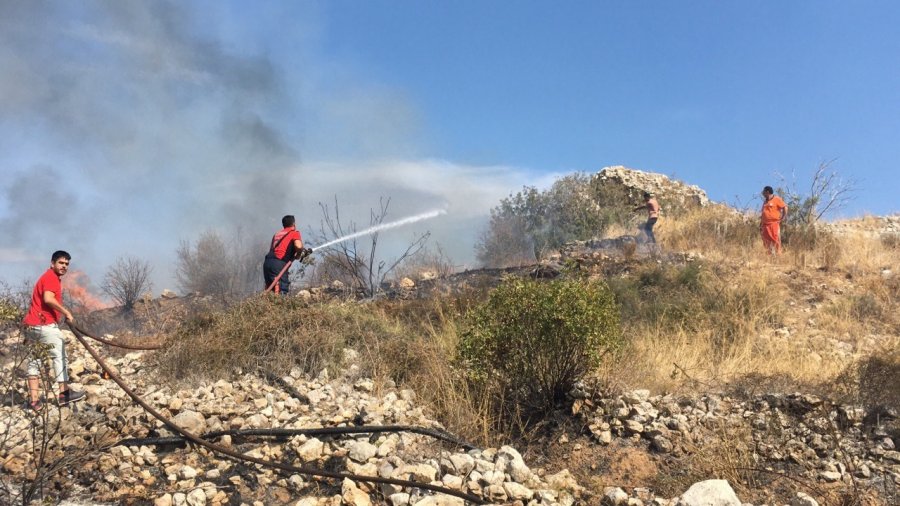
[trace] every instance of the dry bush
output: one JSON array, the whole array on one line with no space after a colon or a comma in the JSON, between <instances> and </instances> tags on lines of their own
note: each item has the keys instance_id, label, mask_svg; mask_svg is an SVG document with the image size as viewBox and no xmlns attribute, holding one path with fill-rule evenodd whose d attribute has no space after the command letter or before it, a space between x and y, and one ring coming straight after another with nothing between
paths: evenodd
<instances>
[{"instance_id":1,"label":"dry bush","mask_svg":"<svg viewBox=\"0 0 900 506\"><path fill-rule=\"evenodd\" d=\"M238 298L263 289L261 266L264 252L258 250L257 245L265 242L244 239L244 234L238 229L226 239L217 231L209 230L201 234L194 243L188 240L183 240L176 252L176 278L182 291L186 293L198 293L233 298Z\"/></svg>"},{"instance_id":2,"label":"dry bush","mask_svg":"<svg viewBox=\"0 0 900 506\"><path fill-rule=\"evenodd\" d=\"M637 243L632 241L626 241L622 243L620 247L623 258L627 261L632 261L635 257L637 249Z\"/></svg>"},{"instance_id":3,"label":"dry bush","mask_svg":"<svg viewBox=\"0 0 900 506\"><path fill-rule=\"evenodd\" d=\"M165 349L155 357L156 365L161 375L179 380L189 380L195 377L221 377L239 371L249 372L261 365L281 375L296 366L313 376L325 367L339 366L342 348L351 347L359 352L361 373L373 377L380 385L389 380L404 388L414 388L425 406L451 430L480 444L493 444L502 436L490 432L496 424L488 411L485 398L476 393L459 370L453 365L458 341L457 322L477 296L411 301L381 301L364 304L328 304L309 306L298 299L260 295L223 310L196 316L182 324L170 338Z\"/></svg>"},{"instance_id":4,"label":"dry bush","mask_svg":"<svg viewBox=\"0 0 900 506\"><path fill-rule=\"evenodd\" d=\"M363 315L339 305L308 307L301 299L260 294L246 299L224 310L196 315L183 323L170 337L165 348L157 357L158 369L166 376L177 379L194 376L213 377L238 371L250 372L262 366L278 373L286 373L294 366L298 366L307 373L314 374L334 361L350 337L355 324L354 318Z\"/></svg>"},{"instance_id":5,"label":"dry bush","mask_svg":"<svg viewBox=\"0 0 900 506\"><path fill-rule=\"evenodd\" d=\"M861 403L870 408L889 408L900 411L900 350L895 347L871 355L859 362L857 372L859 396Z\"/></svg>"},{"instance_id":6,"label":"dry bush","mask_svg":"<svg viewBox=\"0 0 900 506\"><path fill-rule=\"evenodd\" d=\"M785 253L792 253L795 257L799 255L805 255L816 262L818 267L828 270L834 270L843 256L843 243L829 231L816 225L796 224L782 226L781 233Z\"/></svg>"},{"instance_id":7,"label":"dry bush","mask_svg":"<svg viewBox=\"0 0 900 506\"><path fill-rule=\"evenodd\" d=\"M317 252L304 263L308 266L303 270L302 285L308 288L329 285L335 281L339 281L346 286L352 286L356 283L356 279L351 273L352 267L347 265L347 261L346 257L336 251L326 251L322 252Z\"/></svg>"},{"instance_id":8,"label":"dry bush","mask_svg":"<svg viewBox=\"0 0 900 506\"><path fill-rule=\"evenodd\" d=\"M58 391L58 385L51 371L49 345L25 342L9 321L0 323L0 340L4 340L0 354L0 393L4 406L22 406L22 410L4 407L0 412L0 449L0 504L56 504L71 491L72 469L96 460L101 450L99 441L86 441L80 437L74 437L69 408L58 406L55 401ZM43 363L38 380L43 409L34 413L28 406L29 397L25 373L28 361L33 358ZM0 308L4 300L0 294Z\"/></svg>"},{"instance_id":9,"label":"dry bush","mask_svg":"<svg viewBox=\"0 0 900 506\"><path fill-rule=\"evenodd\" d=\"M758 482L754 459L754 444L752 434L747 427L728 426L723 423L715 428L715 436L699 442L685 444L687 455L680 461L678 466L667 466L654 479L649 486L658 494L664 497L678 496L696 482L711 479L725 479L736 489L741 497L746 497L755 489Z\"/></svg>"},{"instance_id":10,"label":"dry bush","mask_svg":"<svg viewBox=\"0 0 900 506\"><path fill-rule=\"evenodd\" d=\"M373 297L381 291L385 281L405 260L415 257L425 246L431 234L430 230L418 236L406 244L406 248L400 255L389 260L382 257L378 248L380 233L376 231L366 234L364 239L354 237L358 232L356 223L352 221L344 222L341 217L338 200L335 195L333 210L327 204L319 203L322 214L322 224L320 230L320 241L324 244L343 239L318 251L327 255L329 271L341 276L340 280L346 284L361 291L366 297ZM391 199L380 198L378 209L370 209L369 228L376 228L383 225L388 213Z\"/></svg>"},{"instance_id":11,"label":"dry bush","mask_svg":"<svg viewBox=\"0 0 900 506\"><path fill-rule=\"evenodd\" d=\"M101 287L104 293L111 297L114 302L128 310L133 309L135 302L145 293L152 289L152 284L148 278L153 269L147 261L132 256L127 257L121 257L106 271Z\"/></svg>"},{"instance_id":12,"label":"dry bush","mask_svg":"<svg viewBox=\"0 0 900 506\"><path fill-rule=\"evenodd\" d=\"M401 279L405 277L416 279L420 278L423 274L428 273L440 278L446 277L454 273L456 269L451 258L446 253L439 243L434 248L426 247L416 255L405 260L398 268L395 274L395 279Z\"/></svg>"},{"instance_id":13,"label":"dry bush","mask_svg":"<svg viewBox=\"0 0 900 506\"><path fill-rule=\"evenodd\" d=\"M880 241L882 245L885 249L892 250L896 250L900 249L900 233L881 233L880 236Z\"/></svg>"},{"instance_id":14,"label":"dry bush","mask_svg":"<svg viewBox=\"0 0 900 506\"><path fill-rule=\"evenodd\" d=\"M476 302L479 296L473 292L452 298L435 298L411 301L382 301L367 308L380 319L391 322L402 330L395 339L384 339L372 334L366 335L359 347L363 368L379 380L389 379L400 385L413 388L426 408L450 430L482 445L498 444L505 436L494 430L498 423L490 408L489 398L471 384L456 363L461 318Z\"/></svg>"},{"instance_id":15,"label":"dry bush","mask_svg":"<svg viewBox=\"0 0 900 506\"><path fill-rule=\"evenodd\" d=\"M776 190L776 194L781 195L790 210L787 218L788 224L800 226L813 226L829 213L833 213L842 209L853 200L857 188L855 180L842 177L833 165L836 160L821 162L809 181L807 190L800 190L795 177L789 180L783 176L779 176L781 186Z\"/></svg>"}]
</instances>

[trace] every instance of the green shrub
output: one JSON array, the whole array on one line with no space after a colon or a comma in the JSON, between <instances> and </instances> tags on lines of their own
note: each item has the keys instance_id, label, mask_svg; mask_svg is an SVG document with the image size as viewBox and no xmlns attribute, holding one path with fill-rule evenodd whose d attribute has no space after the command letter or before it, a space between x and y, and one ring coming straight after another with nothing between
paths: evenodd
<instances>
[{"instance_id":1,"label":"green shrub","mask_svg":"<svg viewBox=\"0 0 900 506\"><path fill-rule=\"evenodd\" d=\"M554 407L586 373L598 366L605 352L620 345L619 312L612 293L604 283L570 280L545 282L510 278L501 283L485 303L470 312L460 343L459 355L472 379L499 395L506 408L529 415L546 412Z\"/></svg>"},{"instance_id":2,"label":"green shrub","mask_svg":"<svg viewBox=\"0 0 900 506\"><path fill-rule=\"evenodd\" d=\"M19 308L13 304L5 300L0 299L0 322L16 322L22 318L22 314Z\"/></svg>"},{"instance_id":3,"label":"green shrub","mask_svg":"<svg viewBox=\"0 0 900 506\"><path fill-rule=\"evenodd\" d=\"M477 259L485 266L505 266L533 262L570 241L588 239L600 235L611 221L619 221L616 217L604 213L593 190L590 176L583 173L573 173L556 180L548 190L542 190L526 186L519 192L501 200L499 204L491 210L491 219L486 229L481 235L475 247ZM631 215L629 208L616 210L620 214ZM615 208L622 208L621 202L609 203Z\"/></svg>"},{"instance_id":4,"label":"green shrub","mask_svg":"<svg viewBox=\"0 0 900 506\"><path fill-rule=\"evenodd\" d=\"M18 324L24 316L30 302L30 288L26 285L16 289L4 282L0 281L0 326L10 326Z\"/></svg>"}]
</instances>

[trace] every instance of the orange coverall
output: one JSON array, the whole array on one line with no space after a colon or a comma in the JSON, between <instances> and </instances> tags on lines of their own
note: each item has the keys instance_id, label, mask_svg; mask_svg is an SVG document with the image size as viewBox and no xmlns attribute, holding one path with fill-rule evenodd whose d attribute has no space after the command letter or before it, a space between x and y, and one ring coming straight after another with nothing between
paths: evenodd
<instances>
[{"instance_id":1,"label":"orange coverall","mask_svg":"<svg viewBox=\"0 0 900 506\"><path fill-rule=\"evenodd\" d=\"M773 195L764 202L762 209L761 224L761 234L764 246L768 254L780 254L782 250L780 235L780 223L783 216L782 211L788 209L783 200L778 195Z\"/></svg>"}]
</instances>

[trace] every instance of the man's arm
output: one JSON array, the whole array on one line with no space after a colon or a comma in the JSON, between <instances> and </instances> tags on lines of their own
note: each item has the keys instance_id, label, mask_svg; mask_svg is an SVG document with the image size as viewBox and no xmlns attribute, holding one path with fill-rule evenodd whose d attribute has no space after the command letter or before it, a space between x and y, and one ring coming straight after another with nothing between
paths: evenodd
<instances>
[{"instance_id":1,"label":"man's arm","mask_svg":"<svg viewBox=\"0 0 900 506\"><path fill-rule=\"evenodd\" d=\"M295 258L300 256L299 255L301 254L304 247L301 239L295 239L293 242L294 250L295 254Z\"/></svg>"},{"instance_id":2,"label":"man's arm","mask_svg":"<svg viewBox=\"0 0 900 506\"><path fill-rule=\"evenodd\" d=\"M43 295L43 300L45 304L46 304L55 310L61 312L65 316L67 320L74 323L75 319L71 312L59 303L56 298L54 292L50 291L45 291Z\"/></svg>"}]
</instances>

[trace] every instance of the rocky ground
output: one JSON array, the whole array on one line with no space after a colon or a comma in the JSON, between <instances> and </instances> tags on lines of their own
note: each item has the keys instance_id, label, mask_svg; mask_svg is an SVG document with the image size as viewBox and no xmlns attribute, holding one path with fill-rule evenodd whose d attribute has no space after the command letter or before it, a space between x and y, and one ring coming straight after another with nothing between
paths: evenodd
<instances>
[{"instance_id":1,"label":"rocky ground","mask_svg":"<svg viewBox=\"0 0 900 506\"><path fill-rule=\"evenodd\" d=\"M776 478L789 477L821 496L845 486L878 494L886 500L900 500L900 453L896 449L898 438L897 413L891 410L868 411L857 406L832 404L814 395L802 394L768 394L752 397L718 394L691 396L651 396L647 390L637 390L614 396L599 396L592 388L583 388L573 393L578 397L572 410L582 419L597 444L608 445L624 441L647 449L660 457L661 464L676 465L697 456L705 459L704 449L716 447L714 458L721 462L699 462L724 474L730 472L754 477L760 486L759 495L766 496L766 490Z\"/></svg>"},{"instance_id":2,"label":"rocky ground","mask_svg":"<svg viewBox=\"0 0 900 506\"><path fill-rule=\"evenodd\" d=\"M834 405L811 395L764 395L746 401L723 395L689 397L651 396L641 389L614 396L604 395L599 388L583 385L573 393L573 410L596 445L624 444L648 448L674 466L712 440L732 442L745 465L813 485L813 491L797 485L793 504L816 505L815 492L834 484L854 485L895 499L900 476L900 453L895 449L896 435L883 428L897 413L868 413L859 407ZM48 481L47 497L62 497L71 493L100 503L207 504L365 504L422 505L462 503L458 498L391 486L371 486L363 482L322 480L299 475L285 476L269 470L218 457L202 449L150 446L116 446L123 438L167 435L166 428L133 403L112 381L102 379L88 356L73 339L69 346L74 387L87 391L88 399L78 411L49 409L49 426L61 421L54 441L72 461ZM700 483L676 497L658 497L647 487L608 487L601 498L591 493L565 469L532 468L512 446L466 451L440 444L426 436L402 433L372 436L317 438L298 436L282 441L223 437L220 442L250 455L295 464L306 464L332 470L422 481L472 493L499 504L581 504L596 503L640 505L741 504L725 480ZM295 373L282 379L301 396L247 373L231 381L211 381L176 390L157 386L145 368L143 352L110 358L111 363L146 400L194 434L218 430L279 427L300 428L362 424L377 425L398 424L440 427L424 414L413 391L376 387L370 379L358 377L353 350L345 350L345 364L337 377L324 371L315 379ZM34 426L42 421L16 403L0 407L0 433L5 434L0 452L7 494L24 478L34 476ZM9 332L3 342L4 356L11 357L19 337ZM708 502L714 496L725 502Z\"/></svg>"}]
</instances>

